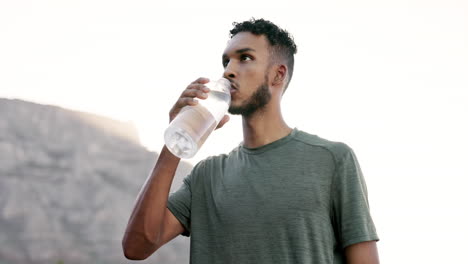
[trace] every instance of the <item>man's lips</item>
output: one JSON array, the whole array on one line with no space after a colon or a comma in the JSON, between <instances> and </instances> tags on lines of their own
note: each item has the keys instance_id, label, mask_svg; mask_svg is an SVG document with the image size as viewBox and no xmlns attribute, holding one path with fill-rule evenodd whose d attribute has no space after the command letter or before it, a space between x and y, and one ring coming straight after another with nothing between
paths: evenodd
<instances>
[{"instance_id":1,"label":"man's lips","mask_svg":"<svg viewBox=\"0 0 468 264\"><path fill-rule=\"evenodd\" d=\"M230 90L230 94L232 95L238 92L238 90L235 86L231 85Z\"/></svg>"},{"instance_id":2,"label":"man's lips","mask_svg":"<svg viewBox=\"0 0 468 264\"><path fill-rule=\"evenodd\" d=\"M233 92L237 91L238 90L237 85L233 82L231 81L230 91Z\"/></svg>"}]
</instances>

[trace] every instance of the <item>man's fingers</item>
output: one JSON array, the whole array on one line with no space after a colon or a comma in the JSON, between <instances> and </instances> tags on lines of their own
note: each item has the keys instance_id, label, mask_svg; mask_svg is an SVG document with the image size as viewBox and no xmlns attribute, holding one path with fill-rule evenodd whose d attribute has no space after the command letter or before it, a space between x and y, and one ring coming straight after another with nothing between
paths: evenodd
<instances>
[{"instance_id":1,"label":"man's fingers","mask_svg":"<svg viewBox=\"0 0 468 264\"><path fill-rule=\"evenodd\" d=\"M188 105L194 105L198 104L198 100L192 97L181 97L176 103L176 107L179 110L185 106Z\"/></svg>"},{"instance_id":2,"label":"man's fingers","mask_svg":"<svg viewBox=\"0 0 468 264\"><path fill-rule=\"evenodd\" d=\"M182 93L170 111L169 114L170 121L172 121L182 108L188 105L194 106L198 104L198 99L207 99L210 89L204 85L209 82L208 78L201 77L196 80L189 85L187 87Z\"/></svg>"},{"instance_id":3,"label":"man's fingers","mask_svg":"<svg viewBox=\"0 0 468 264\"><path fill-rule=\"evenodd\" d=\"M209 82L209 79L204 77L201 77L196 80L191 83L193 84L197 84L197 83L201 84L205 84Z\"/></svg>"},{"instance_id":4,"label":"man's fingers","mask_svg":"<svg viewBox=\"0 0 468 264\"><path fill-rule=\"evenodd\" d=\"M206 99L208 96L207 92L203 91L205 90L197 89L187 89L181 94L181 98L186 97L196 97L202 99Z\"/></svg>"},{"instance_id":5,"label":"man's fingers","mask_svg":"<svg viewBox=\"0 0 468 264\"><path fill-rule=\"evenodd\" d=\"M204 93L208 93L210 90L209 88L204 85L209 82L209 79L208 78L200 77L189 85L187 87L182 93L181 97L193 97L201 95Z\"/></svg>"},{"instance_id":6,"label":"man's fingers","mask_svg":"<svg viewBox=\"0 0 468 264\"><path fill-rule=\"evenodd\" d=\"M186 90L200 90L205 92L209 92L211 90L206 86L204 85L206 84L195 83L197 84L191 84L188 86L187 86Z\"/></svg>"}]
</instances>

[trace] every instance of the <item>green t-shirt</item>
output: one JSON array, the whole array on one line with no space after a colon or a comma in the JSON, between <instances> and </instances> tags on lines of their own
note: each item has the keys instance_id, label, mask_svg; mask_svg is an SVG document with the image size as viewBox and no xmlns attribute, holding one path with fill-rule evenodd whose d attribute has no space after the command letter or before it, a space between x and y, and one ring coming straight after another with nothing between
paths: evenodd
<instances>
[{"instance_id":1,"label":"green t-shirt","mask_svg":"<svg viewBox=\"0 0 468 264\"><path fill-rule=\"evenodd\" d=\"M345 263L344 248L352 244L365 241L378 240L374 225L370 215L365 182L355 155L351 148L344 143L334 142L294 129L288 136L259 148L251 149L239 146L228 154L207 158L196 165L177 192L171 194L168 201L168 208L187 230L182 234L191 238L190 254L191 264L222 264L301 263Z\"/></svg>"}]
</instances>

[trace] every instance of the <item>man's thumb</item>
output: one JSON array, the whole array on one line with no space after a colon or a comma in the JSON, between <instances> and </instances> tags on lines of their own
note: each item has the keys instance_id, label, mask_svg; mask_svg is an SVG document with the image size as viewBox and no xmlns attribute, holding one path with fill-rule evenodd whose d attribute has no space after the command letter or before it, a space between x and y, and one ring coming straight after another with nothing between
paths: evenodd
<instances>
[{"instance_id":1,"label":"man's thumb","mask_svg":"<svg viewBox=\"0 0 468 264\"><path fill-rule=\"evenodd\" d=\"M217 127L215 128L218 129L224 126L224 124L228 122L230 119L231 118L227 115L225 115L219 123Z\"/></svg>"}]
</instances>

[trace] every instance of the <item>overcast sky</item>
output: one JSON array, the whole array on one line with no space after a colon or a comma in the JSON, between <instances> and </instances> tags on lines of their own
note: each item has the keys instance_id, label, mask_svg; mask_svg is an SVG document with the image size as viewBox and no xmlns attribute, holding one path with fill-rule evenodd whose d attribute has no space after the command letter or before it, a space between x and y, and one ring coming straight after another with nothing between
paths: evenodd
<instances>
[{"instance_id":1,"label":"overcast sky","mask_svg":"<svg viewBox=\"0 0 468 264\"><path fill-rule=\"evenodd\" d=\"M133 122L139 130L142 142L150 150L159 151L163 145L163 134L168 122L168 111L184 88L192 81L200 76L216 78L222 75L221 55L228 40L228 32L233 21L242 21L253 17L270 19L293 34L298 47L294 77L283 99L283 114L289 125L330 140L345 142L355 150L367 180L371 209L381 240L378 245L383 263L456 263L465 258L468 215L467 202L468 148L468 3L463 0L425 1L421 0L365 1L232 1L228 2L216 1L113 1L108 0L44 1L0 0L0 97L16 98L100 114L119 120ZM241 120L235 116L227 126L211 135L202 149L190 162L194 164L206 156L228 152L242 141Z\"/></svg>"}]
</instances>

